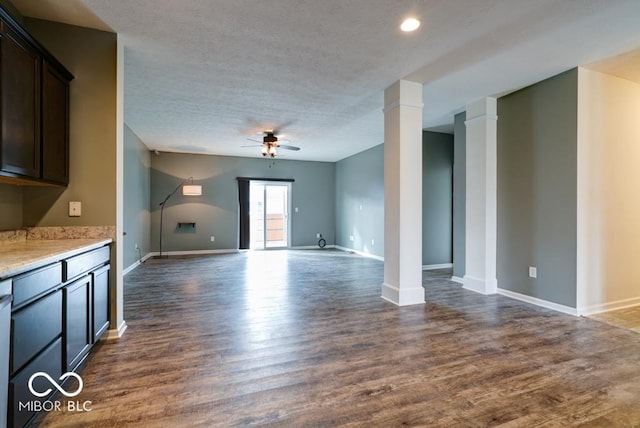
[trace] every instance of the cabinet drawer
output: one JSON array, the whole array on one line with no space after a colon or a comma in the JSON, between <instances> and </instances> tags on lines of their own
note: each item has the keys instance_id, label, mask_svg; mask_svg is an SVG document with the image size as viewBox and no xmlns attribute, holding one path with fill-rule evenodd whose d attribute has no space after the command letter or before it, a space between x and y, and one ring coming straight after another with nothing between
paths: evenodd
<instances>
[{"instance_id":1,"label":"cabinet drawer","mask_svg":"<svg viewBox=\"0 0 640 428\"><path fill-rule=\"evenodd\" d=\"M95 250L75 256L63 261L63 281L67 281L91 270L109 261L110 257L110 246L105 246Z\"/></svg>"},{"instance_id":2,"label":"cabinet drawer","mask_svg":"<svg viewBox=\"0 0 640 428\"><path fill-rule=\"evenodd\" d=\"M10 373L14 373L62 333L62 291L58 290L23 309L12 314Z\"/></svg>"},{"instance_id":3,"label":"cabinet drawer","mask_svg":"<svg viewBox=\"0 0 640 428\"><path fill-rule=\"evenodd\" d=\"M50 397L37 398L29 391L28 384L29 379L35 372L45 372L52 378L57 381L60 377L62 373L62 339L58 339L48 347L35 359L15 376L9 381L9 427L15 428L22 427L35 415L35 412L29 411L27 407L20 408L19 402L25 403L35 401L44 401ZM43 392L50 388L53 390L52 394L57 391L44 377L37 377L33 383L34 390Z\"/></svg>"},{"instance_id":4,"label":"cabinet drawer","mask_svg":"<svg viewBox=\"0 0 640 428\"><path fill-rule=\"evenodd\" d=\"M13 280L14 309L18 309L21 306L43 295L56 286L61 284L62 278L62 270L60 262L32 271L18 277Z\"/></svg>"}]
</instances>

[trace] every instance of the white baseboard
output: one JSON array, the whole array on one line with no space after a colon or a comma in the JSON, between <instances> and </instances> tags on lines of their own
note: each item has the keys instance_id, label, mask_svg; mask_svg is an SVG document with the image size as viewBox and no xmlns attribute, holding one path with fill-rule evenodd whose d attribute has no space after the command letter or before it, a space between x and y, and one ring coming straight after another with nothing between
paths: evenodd
<instances>
[{"instance_id":1,"label":"white baseboard","mask_svg":"<svg viewBox=\"0 0 640 428\"><path fill-rule=\"evenodd\" d=\"M465 275L463 278L463 288L472 291L485 295L496 294L497 290L497 280L488 280Z\"/></svg>"},{"instance_id":2,"label":"white baseboard","mask_svg":"<svg viewBox=\"0 0 640 428\"><path fill-rule=\"evenodd\" d=\"M197 250L175 251L163 251L162 254L164 256L174 256L197 255L222 254L231 253L237 253L241 251L237 249L219 249L217 250ZM153 257L159 256L161 254L158 252L154 252L149 254Z\"/></svg>"},{"instance_id":3,"label":"white baseboard","mask_svg":"<svg viewBox=\"0 0 640 428\"><path fill-rule=\"evenodd\" d=\"M147 260L152 257L153 253L148 253L139 260L123 270L123 277L132 271L142 263L143 263Z\"/></svg>"},{"instance_id":4,"label":"white baseboard","mask_svg":"<svg viewBox=\"0 0 640 428\"><path fill-rule=\"evenodd\" d=\"M425 303L425 290L422 286L413 288L399 288L383 282L382 289L382 299L383 299L398 306L406 306Z\"/></svg>"},{"instance_id":5,"label":"white baseboard","mask_svg":"<svg viewBox=\"0 0 640 428\"><path fill-rule=\"evenodd\" d=\"M552 302L522 294L508 290L498 288L497 293L510 298L511 298L531 304L553 310L574 316L578 316L578 312L576 308L570 307Z\"/></svg>"},{"instance_id":6,"label":"white baseboard","mask_svg":"<svg viewBox=\"0 0 640 428\"><path fill-rule=\"evenodd\" d=\"M113 340L118 339L122 337L127 328L126 320L125 322L124 319L120 325L119 325L117 329L113 329L107 330L105 338L107 340Z\"/></svg>"},{"instance_id":7,"label":"white baseboard","mask_svg":"<svg viewBox=\"0 0 640 428\"><path fill-rule=\"evenodd\" d=\"M433 270L438 269L453 268L453 263L445 263L443 264L438 264L424 265L422 266L422 270Z\"/></svg>"},{"instance_id":8,"label":"white baseboard","mask_svg":"<svg viewBox=\"0 0 640 428\"><path fill-rule=\"evenodd\" d=\"M586 316L606 312L617 310L640 305L640 297L633 298L627 299L601 304L585 307L578 308L578 314Z\"/></svg>"},{"instance_id":9,"label":"white baseboard","mask_svg":"<svg viewBox=\"0 0 640 428\"><path fill-rule=\"evenodd\" d=\"M327 245L323 248L322 248L317 245L309 245L307 246L295 246L289 247L289 249L296 250L317 250L330 249L334 249L336 245Z\"/></svg>"},{"instance_id":10,"label":"white baseboard","mask_svg":"<svg viewBox=\"0 0 640 428\"><path fill-rule=\"evenodd\" d=\"M345 252L348 252L356 254L360 256L370 258L381 261L384 261L384 257L379 256L368 253L353 249L336 245L335 244L334 248Z\"/></svg>"},{"instance_id":11,"label":"white baseboard","mask_svg":"<svg viewBox=\"0 0 640 428\"><path fill-rule=\"evenodd\" d=\"M451 279L451 281L461 284L464 284L463 278L456 276L452 276Z\"/></svg>"}]
</instances>

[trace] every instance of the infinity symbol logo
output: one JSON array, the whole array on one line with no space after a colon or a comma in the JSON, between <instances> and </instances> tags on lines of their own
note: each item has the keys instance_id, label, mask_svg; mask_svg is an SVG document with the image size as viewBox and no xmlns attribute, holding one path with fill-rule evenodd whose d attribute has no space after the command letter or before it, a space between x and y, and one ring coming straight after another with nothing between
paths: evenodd
<instances>
[{"instance_id":1,"label":"infinity symbol logo","mask_svg":"<svg viewBox=\"0 0 640 428\"><path fill-rule=\"evenodd\" d=\"M62 375L59 379L62 382L69 377L72 377L76 379L78 383L78 389L73 392L67 392L52 378L48 374L44 372L35 372L29 379L28 383L28 387L30 391L34 396L39 397L44 397L48 395L52 392L52 389L50 388L43 392L38 392L34 390L33 385L34 380L38 377L43 377L47 379L60 393L67 397L74 397L80 394L83 388L83 382L81 377L77 374L72 372L68 372Z\"/></svg>"}]
</instances>

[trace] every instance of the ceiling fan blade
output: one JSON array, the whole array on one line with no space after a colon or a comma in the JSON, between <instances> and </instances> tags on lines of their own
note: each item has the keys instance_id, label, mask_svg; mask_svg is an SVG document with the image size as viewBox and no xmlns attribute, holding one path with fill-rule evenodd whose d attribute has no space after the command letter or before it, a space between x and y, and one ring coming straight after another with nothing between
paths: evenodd
<instances>
[{"instance_id":1,"label":"ceiling fan blade","mask_svg":"<svg viewBox=\"0 0 640 428\"><path fill-rule=\"evenodd\" d=\"M256 140L251 138L247 138L247 140L256 142L257 143L263 144L263 141Z\"/></svg>"},{"instance_id":2,"label":"ceiling fan blade","mask_svg":"<svg viewBox=\"0 0 640 428\"><path fill-rule=\"evenodd\" d=\"M287 149L285 150L299 151L300 149L299 147L288 145L278 145L278 148Z\"/></svg>"},{"instance_id":3,"label":"ceiling fan blade","mask_svg":"<svg viewBox=\"0 0 640 428\"><path fill-rule=\"evenodd\" d=\"M262 144L255 144L251 145L247 145L241 146L241 148L256 147L261 147L264 145Z\"/></svg>"}]
</instances>

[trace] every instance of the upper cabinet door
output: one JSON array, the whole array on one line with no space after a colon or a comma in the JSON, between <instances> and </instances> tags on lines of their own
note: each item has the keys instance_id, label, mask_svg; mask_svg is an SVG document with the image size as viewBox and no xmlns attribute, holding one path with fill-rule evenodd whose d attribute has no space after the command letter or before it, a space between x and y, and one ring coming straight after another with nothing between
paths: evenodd
<instances>
[{"instance_id":1,"label":"upper cabinet door","mask_svg":"<svg viewBox=\"0 0 640 428\"><path fill-rule=\"evenodd\" d=\"M0 124L2 131L2 135L0 155L0 169L6 172L31 177L39 177L41 156L40 149L40 55L17 34L7 30L0 38L0 87L1 91Z\"/></svg>"},{"instance_id":2,"label":"upper cabinet door","mask_svg":"<svg viewBox=\"0 0 640 428\"><path fill-rule=\"evenodd\" d=\"M42 179L66 185L69 179L69 139L69 81L53 68L47 61L43 61L42 90Z\"/></svg>"}]
</instances>

